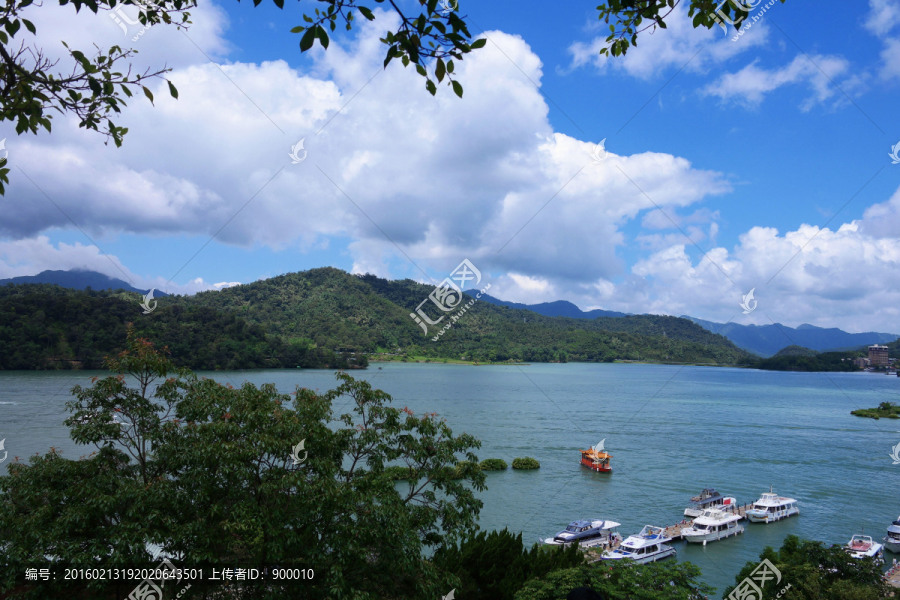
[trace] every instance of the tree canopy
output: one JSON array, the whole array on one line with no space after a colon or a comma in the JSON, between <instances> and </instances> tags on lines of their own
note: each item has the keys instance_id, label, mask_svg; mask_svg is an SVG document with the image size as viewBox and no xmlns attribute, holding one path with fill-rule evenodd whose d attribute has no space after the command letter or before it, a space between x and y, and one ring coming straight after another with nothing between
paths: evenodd
<instances>
[{"instance_id":1,"label":"tree canopy","mask_svg":"<svg viewBox=\"0 0 900 600\"><path fill-rule=\"evenodd\" d=\"M177 368L147 340L131 336L126 350L108 362L115 375L95 379L90 387L75 386L66 423L76 443L97 447L91 455L72 461L55 451L9 464L9 477L0 477L0 595L14 591L17 598L45 598L90 591L91 597L126 597L123 581L57 579L28 586L22 579L25 566L53 564L57 571L69 567L130 567L158 562L151 551L154 546L177 567L293 567L314 569L315 577L298 586L269 581L264 585L234 587L232 597L277 598L405 598L438 597L449 589L447 577L422 556L473 533L481 504L474 494L483 489L485 476L477 466L478 440L467 434L455 436L446 422L433 414L420 415L392 406L390 396L343 373L337 373L338 387L322 394L304 388L287 395L268 385L233 388ZM385 469L393 463L409 468L409 480L395 483ZM193 597L204 597L203 582L195 582Z\"/></svg>"}]
</instances>

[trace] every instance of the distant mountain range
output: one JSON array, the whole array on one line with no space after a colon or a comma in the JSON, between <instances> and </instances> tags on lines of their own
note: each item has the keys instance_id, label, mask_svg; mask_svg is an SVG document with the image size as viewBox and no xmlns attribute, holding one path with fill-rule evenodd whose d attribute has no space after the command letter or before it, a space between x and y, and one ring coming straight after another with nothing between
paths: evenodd
<instances>
[{"instance_id":1,"label":"distant mountain range","mask_svg":"<svg viewBox=\"0 0 900 600\"><path fill-rule=\"evenodd\" d=\"M876 332L850 333L837 328L822 328L807 324L794 328L779 324L761 326L732 323L718 323L687 316L682 316L708 331L723 336L742 349L767 358L788 346L800 346L821 352L826 351L853 349L876 343L885 344L899 339L899 334ZM18 277L0 280L0 285L28 283L49 283L72 289L114 290L119 289L144 294L149 290L140 290L121 280L97 272L82 270L56 271L47 270L33 276ZM600 318L605 324L600 328L607 331L619 329L611 319L633 317L627 313L598 309L584 311L574 304L564 300L534 304L527 304L504 301L485 294L479 299L488 304L517 311L528 311L547 317L559 317L572 319L593 320ZM400 294L398 286L388 286L386 281L381 280L377 283L371 282L386 298L403 305L407 299L406 294ZM155 297L166 297L164 293L156 291ZM523 312L521 319L528 319L527 314Z\"/></svg>"},{"instance_id":2,"label":"distant mountain range","mask_svg":"<svg viewBox=\"0 0 900 600\"><path fill-rule=\"evenodd\" d=\"M597 309L587 311L583 311L573 303L564 300L527 305L527 304L504 301L483 293L480 299L492 304L511 308L528 310L545 316L554 317L563 317L585 319L593 319L599 317L624 317L629 315L627 313Z\"/></svg>"},{"instance_id":3,"label":"distant mountain range","mask_svg":"<svg viewBox=\"0 0 900 600\"><path fill-rule=\"evenodd\" d=\"M854 349L873 344L884 344L897 340L900 335L893 333L870 332L850 333L837 328L822 328L807 324L803 324L795 328L776 323L771 325L744 325L733 323L722 324L684 316L712 332L722 334L743 349L765 357L772 356L787 346L799 346L821 352Z\"/></svg>"},{"instance_id":4,"label":"distant mountain range","mask_svg":"<svg viewBox=\"0 0 900 600\"><path fill-rule=\"evenodd\" d=\"M83 290L89 288L93 290L114 290L118 289L145 294L150 290L136 288L122 280L97 272L85 270L46 270L36 275L30 276L22 276L4 279L0 279L0 285L15 284L52 284L71 289ZM154 297L164 297L168 295L158 290L154 292Z\"/></svg>"}]
</instances>

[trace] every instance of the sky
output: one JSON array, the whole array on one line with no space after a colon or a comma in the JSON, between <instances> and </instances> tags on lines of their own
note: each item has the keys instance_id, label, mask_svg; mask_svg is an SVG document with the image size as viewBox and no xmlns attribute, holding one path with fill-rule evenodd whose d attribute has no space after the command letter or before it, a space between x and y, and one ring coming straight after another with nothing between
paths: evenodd
<instances>
[{"instance_id":1,"label":"sky","mask_svg":"<svg viewBox=\"0 0 900 600\"><path fill-rule=\"evenodd\" d=\"M311 0L275 5L200 0L189 30L136 24L133 6L95 15L49 4L28 9L38 35L20 34L66 66L66 49L128 45L136 49L133 72L166 66L180 97L170 98L163 80L153 82L154 104L136 94L116 121L129 129L121 149L66 116L55 116L52 133L16 135L13 123L0 124L12 180L0 202L0 278L34 274L47 269L91 269L145 288L187 294L324 266L437 284L466 258L479 269L493 296L526 304L564 299L587 309L693 316L723 323L809 325L900 333L900 157L900 73L900 1L892 0L798 2L756 2L742 31L694 29L683 6L669 16L667 29L643 33L624 57L601 56L608 28L597 16L596 3L459 0L458 11L487 44L456 64L465 92L461 100L445 85L432 98L418 74L395 61L383 69L385 47L378 39L398 22L395 13L376 9L377 19L334 32L329 48L301 53L291 28L319 4ZM398 5L412 13L418 3L405 0Z\"/></svg>"}]
</instances>

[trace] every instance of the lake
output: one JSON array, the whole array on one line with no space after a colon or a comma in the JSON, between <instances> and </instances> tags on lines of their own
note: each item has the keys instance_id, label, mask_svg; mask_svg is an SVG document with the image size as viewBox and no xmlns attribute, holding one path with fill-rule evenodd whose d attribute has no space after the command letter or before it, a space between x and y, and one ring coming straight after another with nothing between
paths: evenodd
<instances>
[{"instance_id":1,"label":"lake","mask_svg":"<svg viewBox=\"0 0 900 600\"><path fill-rule=\"evenodd\" d=\"M799 499L801 516L768 525L746 524L745 534L703 547L677 542L678 560L690 560L702 568L704 580L722 591L747 561L755 561L765 545L778 547L788 533L833 544L846 542L854 533L866 533L880 540L890 522L900 514L900 465L892 464L891 449L900 442L900 421L863 419L849 415L852 409L877 406L882 401L900 402L900 378L866 373L789 373L727 368L629 364L538 364L513 366L375 363L366 371L351 372L392 395L396 406L444 416L456 434L467 432L482 440L479 459L530 456L540 460L540 470L488 473L480 522L482 528L521 531L527 544L555 534L573 519L596 517L622 522L621 534L637 533L644 524L667 525L680 521L685 504L704 487L713 487L745 504L773 486L776 492ZM11 460L56 448L70 459L89 453L93 448L74 445L62 423L73 384L90 385L91 372L0 372L0 433ZM284 393L298 385L323 391L336 385L333 372L310 370L205 372L222 383L273 382ZM579 451L604 439L612 458L613 474L596 474L579 465ZM900 557L886 553L887 562Z\"/></svg>"}]
</instances>

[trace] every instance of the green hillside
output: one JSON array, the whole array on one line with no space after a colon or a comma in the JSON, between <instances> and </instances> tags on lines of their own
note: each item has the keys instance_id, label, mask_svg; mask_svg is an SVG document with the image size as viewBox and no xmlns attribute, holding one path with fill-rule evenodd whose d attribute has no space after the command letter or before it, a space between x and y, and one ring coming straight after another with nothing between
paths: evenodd
<instances>
[{"instance_id":1,"label":"green hillside","mask_svg":"<svg viewBox=\"0 0 900 600\"><path fill-rule=\"evenodd\" d=\"M268 334L263 326L249 323L235 314L201 306L191 306L179 301L160 300L154 312L144 315L139 305L140 297L137 293L71 290L48 284L0 286L0 369L101 369L105 358L124 348L127 325L131 322L140 336L148 337L159 346L167 346L176 364L194 369L232 369L294 367L333 367L344 368L356 366L354 358L283 341L279 336Z\"/></svg>"},{"instance_id":2,"label":"green hillside","mask_svg":"<svg viewBox=\"0 0 900 600\"><path fill-rule=\"evenodd\" d=\"M751 357L722 336L712 333L686 319L649 315L587 319L547 317L525 310L476 302L435 342L436 328L426 336L409 315L434 288L410 280L390 281L371 276L355 276L334 268L320 268L196 295L159 298L157 308L148 315L142 314L137 293L69 290L46 284L0 286L0 369L99 368L105 355L118 351L124 343L126 323L132 322L139 334L169 348L175 362L196 369L365 366L365 356L400 359L409 356L491 362L512 360L530 362L623 360L733 365L749 363Z\"/></svg>"},{"instance_id":3,"label":"green hillside","mask_svg":"<svg viewBox=\"0 0 900 600\"><path fill-rule=\"evenodd\" d=\"M726 339L682 318L645 315L619 318L578 319L542 316L529 311L476 302L438 341L431 341L436 331L431 329L427 337L409 315L434 288L410 280L388 281L371 275L355 276L334 268L323 268L282 276L214 292L205 292L184 300L190 304L236 312L250 322L259 324L291 341L310 341L319 347L346 348L368 353L397 353L438 358L456 358L481 361L592 361L637 360L721 364L738 364L749 360L749 356Z\"/></svg>"}]
</instances>

